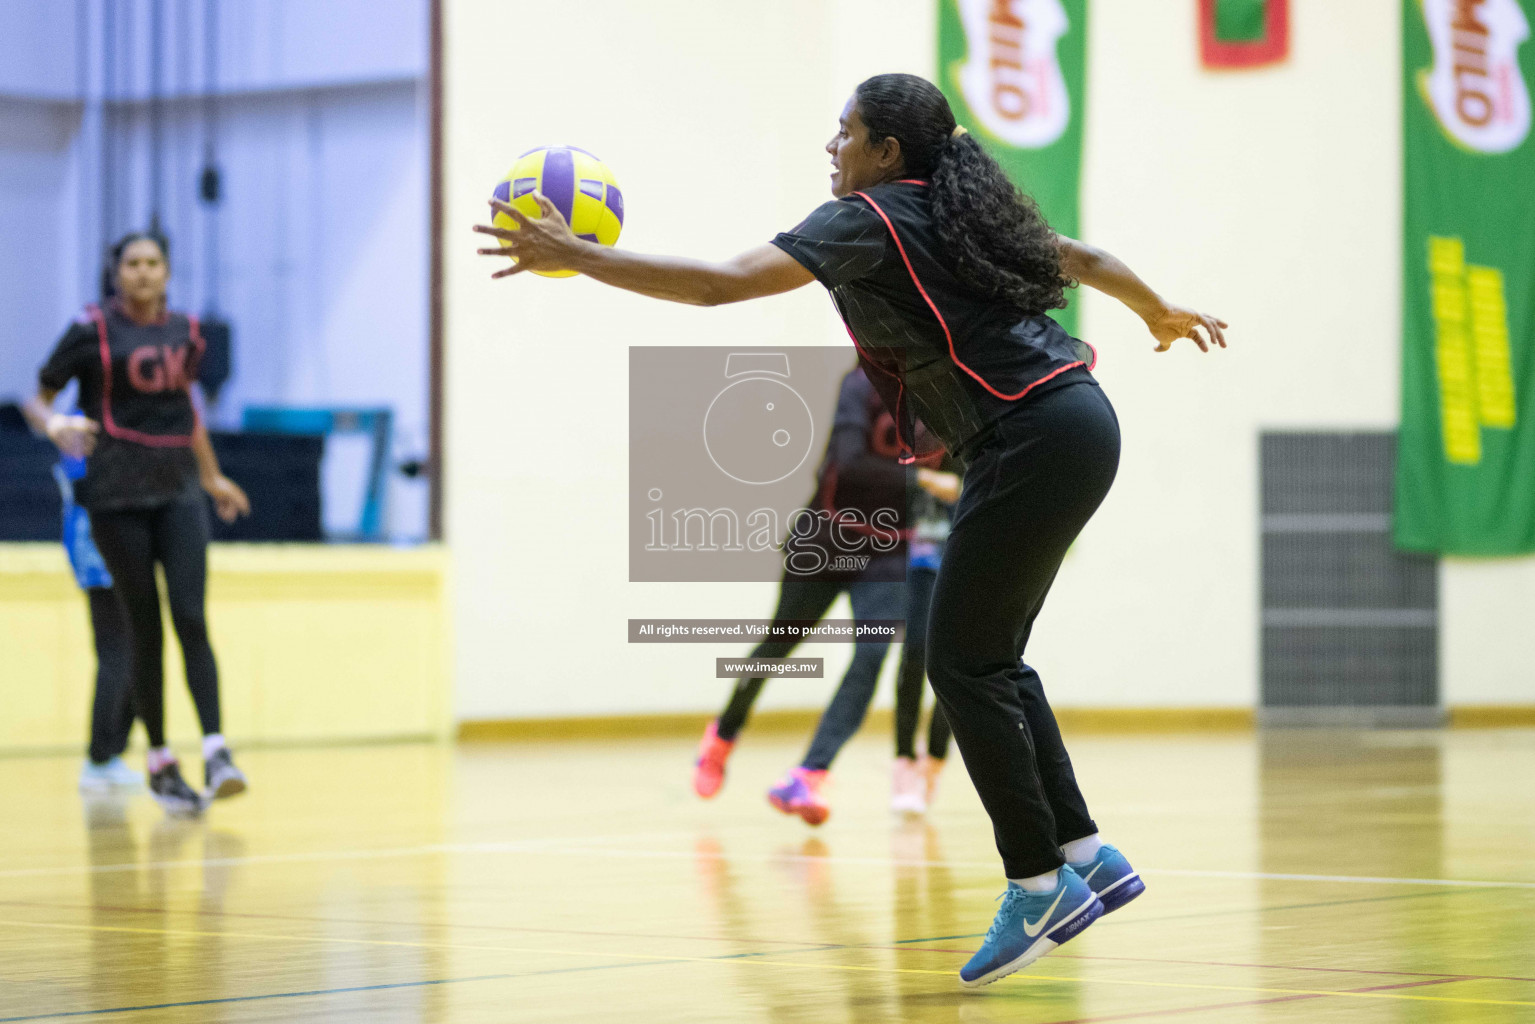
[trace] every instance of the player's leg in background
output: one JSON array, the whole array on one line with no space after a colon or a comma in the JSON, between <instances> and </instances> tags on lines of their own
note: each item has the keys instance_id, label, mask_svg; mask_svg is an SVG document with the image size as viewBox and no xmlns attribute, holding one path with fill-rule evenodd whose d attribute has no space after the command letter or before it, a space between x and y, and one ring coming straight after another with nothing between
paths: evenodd
<instances>
[{"instance_id":1,"label":"player's leg in background","mask_svg":"<svg viewBox=\"0 0 1535 1024\"><path fill-rule=\"evenodd\" d=\"M155 518L155 552L164 570L173 626L182 649L186 677L204 735L222 734L217 667L208 635L205 608L209 524L206 503L200 495L193 501L176 502L159 511Z\"/></svg>"},{"instance_id":2,"label":"player's leg in background","mask_svg":"<svg viewBox=\"0 0 1535 1024\"><path fill-rule=\"evenodd\" d=\"M155 574L155 519L160 513L156 509L91 513L92 533L97 547L109 571L128 626L132 650L132 700L137 714L144 723L150 746L147 758L150 792L171 814L194 814L202 811L202 799L183 780L176 757L165 745L163 690L163 638L158 586Z\"/></svg>"},{"instance_id":3,"label":"player's leg in background","mask_svg":"<svg viewBox=\"0 0 1535 1024\"><path fill-rule=\"evenodd\" d=\"M851 663L821 718L803 761L769 790L769 802L783 813L798 815L809 824L820 825L831 813L823 792L828 769L842 747L860 727L875 693L879 672L890 645L888 641L865 641L856 643ZM851 582L849 592L855 623L863 624L878 620L899 620L905 612L905 584L890 581L892 573L872 570L864 574L875 578ZM898 574L903 565L897 564L895 569Z\"/></svg>"},{"instance_id":4,"label":"player's leg in background","mask_svg":"<svg viewBox=\"0 0 1535 1024\"><path fill-rule=\"evenodd\" d=\"M693 782L695 792L705 799L714 797L723 785L726 765L735 741L746 722L765 682L764 677L744 677L737 682L720 716L707 725L695 756ZM836 582L797 579L785 576L781 583L773 621L777 623L792 621L819 621L844 587ZM770 638L757 645L748 658L785 658L797 645L797 640Z\"/></svg>"},{"instance_id":5,"label":"player's leg in background","mask_svg":"<svg viewBox=\"0 0 1535 1024\"><path fill-rule=\"evenodd\" d=\"M927 616L936 575L935 569L908 568L906 622L902 653L897 678L894 726L895 755L899 758L916 758L915 739L921 711L923 684L926 678Z\"/></svg>"},{"instance_id":6,"label":"player's leg in background","mask_svg":"<svg viewBox=\"0 0 1535 1024\"><path fill-rule=\"evenodd\" d=\"M134 716L132 700L132 653L130 633L125 614L117 596L110 588L98 587L86 590L96 663L95 682L88 753L89 764L81 777L81 789L99 789L111 787L132 787L142 785L143 777L123 763L121 756L126 749Z\"/></svg>"},{"instance_id":7,"label":"player's leg in background","mask_svg":"<svg viewBox=\"0 0 1535 1024\"><path fill-rule=\"evenodd\" d=\"M150 521L153 513L145 511L92 512L91 519L93 538L115 583L110 594L118 603L131 648L131 684L133 705L145 726L150 747L164 747L163 667L162 663L163 641L158 587L154 567L154 553Z\"/></svg>"},{"instance_id":8,"label":"player's leg in background","mask_svg":"<svg viewBox=\"0 0 1535 1024\"><path fill-rule=\"evenodd\" d=\"M926 803L930 807L934 799L938 782L945 766L952 734L940 701L935 701L930 715L926 754L920 761Z\"/></svg>"},{"instance_id":9,"label":"player's leg in background","mask_svg":"<svg viewBox=\"0 0 1535 1024\"><path fill-rule=\"evenodd\" d=\"M155 520L156 554L164 569L172 621L182 650L187 683L195 705L203 735L204 781L208 796L227 797L245 791L248 782L233 762L222 732L221 709L217 663L210 643L206 617L207 550L211 534L207 501L199 494L195 499L171 504L160 511Z\"/></svg>"},{"instance_id":10,"label":"player's leg in background","mask_svg":"<svg viewBox=\"0 0 1535 1024\"><path fill-rule=\"evenodd\" d=\"M785 578L781 584L778 602L773 618L774 622L803 621L819 622L845 585L835 582ZM717 732L722 739L733 741L744 726L765 681L763 677L739 679L725 708L717 720ZM768 639L756 646L747 658L752 659L785 658L797 645L797 640L781 639Z\"/></svg>"},{"instance_id":11,"label":"player's leg in background","mask_svg":"<svg viewBox=\"0 0 1535 1024\"><path fill-rule=\"evenodd\" d=\"M856 644L850 665L821 718L801 766L812 771L823 771L829 768L840 749L861 725L874 695L879 673L890 646L888 641L864 641ZM898 582L872 581L857 581L848 586L855 622L864 623L879 620L898 620L904 617L906 602L906 585Z\"/></svg>"},{"instance_id":12,"label":"player's leg in background","mask_svg":"<svg viewBox=\"0 0 1535 1024\"><path fill-rule=\"evenodd\" d=\"M897 679L894 719L895 758L892 770L891 810L902 813L924 813L927 804L922 769L917 757L915 745L926 676L927 620L936 570L924 567L910 566L907 573L907 599L905 633Z\"/></svg>"}]
</instances>

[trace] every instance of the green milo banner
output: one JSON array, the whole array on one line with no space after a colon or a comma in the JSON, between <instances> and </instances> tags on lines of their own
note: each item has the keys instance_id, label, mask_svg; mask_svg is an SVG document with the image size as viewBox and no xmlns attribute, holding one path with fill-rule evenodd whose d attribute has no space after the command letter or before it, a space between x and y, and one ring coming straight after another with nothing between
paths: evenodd
<instances>
[{"instance_id":1,"label":"green milo banner","mask_svg":"<svg viewBox=\"0 0 1535 1024\"><path fill-rule=\"evenodd\" d=\"M939 83L959 120L1003 166L1016 183L1037 200L1048 221L1059 233L1076 237L1079 223L1079 194L1085 101L1086 0L939 0L938 53ZM1067 330L1076 333L1076 303L1055 315Z\"/></svg>"},{"instance_id":2,"label":"green milo banner","mask_svg":"<svg viewBox=\"0 0 1535 1024\"><path fill-rule=\"evenodd\" d=\"M1531 138L1531 82L1535 80L1535 49L1528 45L1535 0L1403 0L1405 196L1402 409L1396 484L1395 540L1405 549L1465 555L1511 555L1535 552L1535 142Z\"/></svg>"}]
</instances>

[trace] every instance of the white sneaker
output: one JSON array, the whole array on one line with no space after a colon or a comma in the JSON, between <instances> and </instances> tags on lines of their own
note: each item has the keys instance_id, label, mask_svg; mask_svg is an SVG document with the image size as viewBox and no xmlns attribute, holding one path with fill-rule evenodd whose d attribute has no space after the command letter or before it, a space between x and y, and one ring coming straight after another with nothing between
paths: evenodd
<instances>
[{"instance_id":1,"label":"white sneaker","mask_svg":"<svg viewBox=\"0 0 1535 1024\"><path fill-rule=\"evenodd\" d=\"M101 765L87 760L82 767L79 779L79 787L82 792L97 792L117 788L138 788L144 786L144 777L126 764L119 755Z\"/></svg>"},{"instance_id":2,"label":"white sneaker","mask_svg":"<svg viewBox=\"0 0 1535 1024\"><path fill-rule=\"evenodd\" d=\"M924 782L915 760L909 757L896 757L892 770L892 784L891 809L894 813L919 815L925 813L927 804L924 794Z\"/></svg>"},{"instance_id":3,"label":"white sneaker","mask_svg":"<svg viewBox=\"0 0 1535 1024\"><path fill-rule=\"evenodd\" d=\"M923 791L925 803L930 806L934 799L939 779L945 764L945 759L924 754L919 765L919 772L923 780Z\"/></svg>"}]
</instances>

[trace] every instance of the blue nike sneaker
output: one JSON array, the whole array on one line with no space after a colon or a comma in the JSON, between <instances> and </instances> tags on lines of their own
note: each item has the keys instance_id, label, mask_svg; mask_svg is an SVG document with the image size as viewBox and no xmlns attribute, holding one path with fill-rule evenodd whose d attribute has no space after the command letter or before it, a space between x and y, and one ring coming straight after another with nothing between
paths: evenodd
<instances>
[{"instance_id":1,"label":"blue nike sneaker","mask_svg":"<svg viewBox=\"0 0 1535 1024\"><path fill-rule=\"evenodd\" d=\"M1104 844L1094 859L1080 864L1072 863L1071 867L1101 900L1105 913L1111 912L1125 905L1145 891L1145 884L1133 867L1115 846Z\"/></svg>"},{"instance_id":2,"label":"blue nike sneaker","mask_svg":"<svg viewBox=\"0 0 1535 1024\"><path fill-rule=\"evenodd\" d=\"M1075 936L1103 914L1104 906L1086 883L1068 866L1062 866L1056 890L1045 893L1031 893L1010 882L1002 898L1002 904L980 949L960 971L961 984L968 988L984 986L1026 966Z\"/></svg>"}]
</instances>

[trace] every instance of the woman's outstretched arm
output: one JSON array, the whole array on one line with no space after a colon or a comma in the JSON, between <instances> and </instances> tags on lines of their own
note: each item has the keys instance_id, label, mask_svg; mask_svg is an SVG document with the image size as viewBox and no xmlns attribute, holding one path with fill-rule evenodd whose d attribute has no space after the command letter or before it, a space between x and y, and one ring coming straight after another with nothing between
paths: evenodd
<instances>
[{"instance_id":1,"label":"woman's outstretched arm","mask_svg":"<svg viewBox=\"0 0 1535 1024\"><path fill-rule=\"evenodd\" d=\"M491 207L515 220L519 224L517 231L476 224L475 230L508 243L504 247L478 249L480 255L512 257L518 262L491 275L496 279L525 271L574 270L609 285L663 300L706 306L737 302L786 292L815 281L812 274L791 257L772 245L763 245L723 262L646 255L607 247L575 237L554 205L542 195L536 196L544 216L530 219L508 204L492 199Z\"/></svg>"},{"instance_id":2,"label":"woman's outstretched arm","mask_svg":"<svg viewBox=\"0 0 1535 1024\"><path fill-rule=\"evenodd\" d=\"M1157 351L1166 351L1177 338L1188 337L1203 351L1207 351L1211 342L1223 348L1226 344L1222 329L1228 326L1224 321L1189 308L1169 304L1120 260L1106 251L1074 239L1058 235L1062 271L1065 276L1102 292L1120 301L1141 317L1157 340ZM1206 336L1202 337L1196 328L1202 328Z\"/></svg>"}]
</instances>

